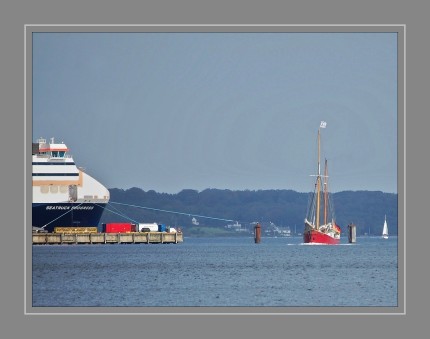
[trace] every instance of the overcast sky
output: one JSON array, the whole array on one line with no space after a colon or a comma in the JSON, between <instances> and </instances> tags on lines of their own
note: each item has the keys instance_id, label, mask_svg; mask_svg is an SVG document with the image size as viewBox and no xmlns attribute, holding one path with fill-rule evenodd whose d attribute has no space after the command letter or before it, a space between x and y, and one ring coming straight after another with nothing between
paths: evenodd
<instances>
[{"instance_id":1,"label":"overcast sky","mask_svg":"<svg viewBox=\"0 0 430 339\"><path fill-rule=\"evenodd\" d=\"M128 188L133 187L160 192L176 193L184 189L202 190L209 188L238 190L291 189L301 192L312 191L317 158L317 134L321 119L328 123L322 131L322 155L328 159L330 186L333 191L356 190L375 190L397 193L397 33L33 33L33 142L40 137L66 143L76 163L109 188Z\"/></svg>"}]
</instances>

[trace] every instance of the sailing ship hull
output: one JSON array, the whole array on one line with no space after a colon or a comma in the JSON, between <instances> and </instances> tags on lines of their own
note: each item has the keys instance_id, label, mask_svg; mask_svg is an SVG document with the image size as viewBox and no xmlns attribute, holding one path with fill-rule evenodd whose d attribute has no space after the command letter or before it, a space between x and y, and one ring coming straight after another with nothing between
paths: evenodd
<instances>
[{"instance_id":1,"label":"sailing ship hull","mask_svg":"<svg viewBox=\"0 0 430 339\"><path fill-rule=\"evenodd\" d=\"M303 238L304 243L326 244L330 245L334 245L339 244L340 240L340 238L335 238L325 233L317 231L318 230L309 230L304 233Z\"/></svg>"}]
</instances>

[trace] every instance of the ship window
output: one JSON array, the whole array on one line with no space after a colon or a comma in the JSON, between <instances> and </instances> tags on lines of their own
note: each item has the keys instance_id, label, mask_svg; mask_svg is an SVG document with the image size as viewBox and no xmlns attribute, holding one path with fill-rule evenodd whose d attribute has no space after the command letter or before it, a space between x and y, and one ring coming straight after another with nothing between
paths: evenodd
<instances>
[{"instance_id":1,"label":"ship window","mask_svg":"<svg viewBox=\"0 0 430 339\"><path fill-rule=\"evenodd\" d=\"M59 157L62 157L63 158L65 154L65 151L59 151L58 154L59 152Z\"/></svg>"},{"instance_id":2,"label":"ship window","mask_svg":"<svg viewBox=\"0 0 430 339\"><path fill-rule=\"evenodd\" d=\"M47 186L40 186L40 190L42 194L43 193L45 194L49 192L49 187Z\"/></svg>"},{"instance_id":3,"label":"ship window","mask_svg":"<svg viewBox=\"0 0 430 339\"><path fill-rule=\"evenodd\" d=\"M58 193L58 186L54 185L53 185L51 186L50 187L50 192L53 193Z\"/></svg>"},{"instance_id":4,"label":"ship window","mask_svg":"<svg viewBox=\"0 0 430 339\"><path fill-rule=\"evenodd\" d=\"M51 154L52 157L58 157L58 151L52 151Z\"/></svg>"},{"instance_id":5,"label":"ship window","mask_svg":"<svg viewBox=\"0 0 430 339\"><path fill-rule=\"evenodd\" d=\"M68 192L68 186L63 185L61 186L60 187L60 191L61 193L65 193Z\"/></svg>"}]
</instances>

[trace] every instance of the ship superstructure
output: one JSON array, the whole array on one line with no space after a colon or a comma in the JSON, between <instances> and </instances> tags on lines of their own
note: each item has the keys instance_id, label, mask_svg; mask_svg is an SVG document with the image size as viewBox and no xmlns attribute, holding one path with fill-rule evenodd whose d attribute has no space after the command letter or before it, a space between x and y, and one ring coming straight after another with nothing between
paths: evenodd
<instances>
[{"instance_id":1,"label":"ship superstructure","mask_svg":"<svg viewBox=\"0 0 430 339\"><path fill-rule=\"evenodd\" d=\"M55 143L54 137L47 143L46 139L40 138L33 144L32 151L32 226L50 232L56 227L72 226L79 227L97 226L110 196L108 189L76 165L65 143Z\"/></svg>"}]
</instances>

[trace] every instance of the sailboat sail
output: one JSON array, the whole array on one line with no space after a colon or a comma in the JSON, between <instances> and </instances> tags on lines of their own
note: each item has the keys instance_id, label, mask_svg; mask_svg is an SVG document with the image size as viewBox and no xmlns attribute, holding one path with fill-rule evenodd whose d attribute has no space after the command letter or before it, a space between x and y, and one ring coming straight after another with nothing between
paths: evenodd
<instances>
[{"instance_id":1,"label":"sailboat sail","mask_svg":"<svg viewBox=\"0 0 430 339\"><path fill-rule=\"evenodd\" d=\"M386 215L385 217L384 223L383 227L382 236L385 240L386 239L388 238L388 227L386 219Z\"/></svg>"}]
</instances>

